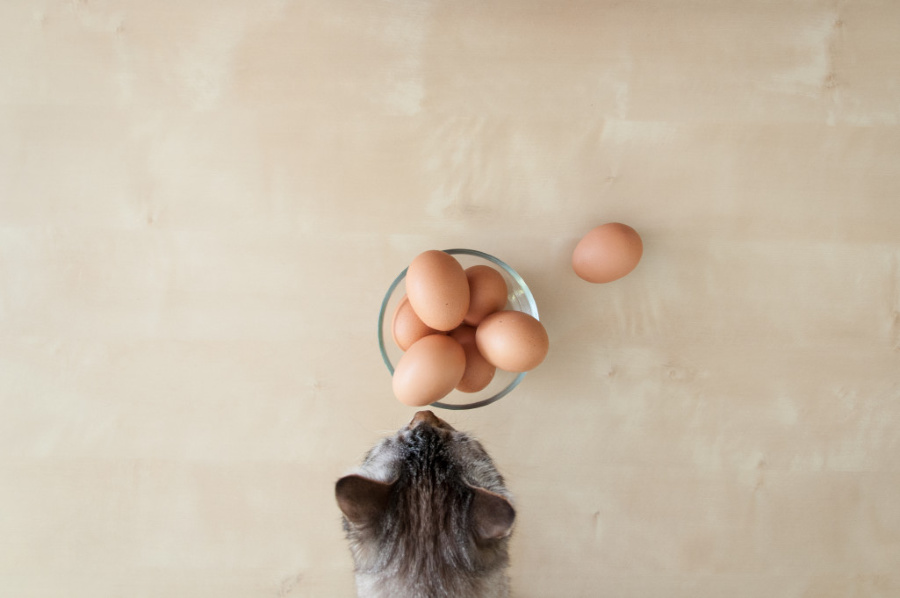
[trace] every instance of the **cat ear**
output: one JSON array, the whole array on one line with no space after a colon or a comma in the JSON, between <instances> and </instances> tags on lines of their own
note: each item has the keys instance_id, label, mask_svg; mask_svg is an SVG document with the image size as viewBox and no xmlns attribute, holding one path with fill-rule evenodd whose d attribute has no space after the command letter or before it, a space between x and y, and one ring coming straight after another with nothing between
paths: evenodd
<instances>
[{"instance_id":1,"label":"cat ear","mask_svg":"<svg viewBox=\"0 0 900 598\"><path fill-rule=\"evenodd\" d=\"M354 474L343 477L336 483L335 492L338 505L342 512L351 523L358 525L364 525L373 522L387 509L393 484L381 482Z\"/></svg>"},{"instance_id":2,"label":"cat ear","mask_svg":"<svg viewBox=\"0 0 900 598\"><path fill-rule=\"evenodd\" d=\"M482 540L495 540L504 538L510 535L515 518L515 510L506 498L498 494L479 488L473 488L474 494L471 510L472 519L477 537Z\"/></svg>"}]
</instances>

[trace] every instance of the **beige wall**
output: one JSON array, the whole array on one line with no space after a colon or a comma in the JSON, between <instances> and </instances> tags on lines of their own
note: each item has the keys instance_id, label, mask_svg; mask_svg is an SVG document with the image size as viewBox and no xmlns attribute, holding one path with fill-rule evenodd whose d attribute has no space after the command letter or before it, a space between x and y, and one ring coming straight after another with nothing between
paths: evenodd
<instances>
[{"instance_id":1,"label":"beige wall","mask_svg":"<svg viewBox=\"0 0 900 598\"><path fill-rule=\"evenodd\" d=\"M419 1L9 1L0 2L0 595L18 598L348 596L353 590L350 557L341 535L332 484L377 438L406 422L413 412L395 401L374 339L379 302L391 279L424 248L469 247L497 255L521 271L533 289L552 343L549 357L510 397L481 410L441 414L483 438L519 499L512 572L518 597L739 597L900 596L900 6L891 0L850 2L660 1L611 2ZM613 285L589 285L573 276L568 259L577 239L596 223L628 222L644 235L645 257L636 271Z\"/></svg>"}]
</instances>

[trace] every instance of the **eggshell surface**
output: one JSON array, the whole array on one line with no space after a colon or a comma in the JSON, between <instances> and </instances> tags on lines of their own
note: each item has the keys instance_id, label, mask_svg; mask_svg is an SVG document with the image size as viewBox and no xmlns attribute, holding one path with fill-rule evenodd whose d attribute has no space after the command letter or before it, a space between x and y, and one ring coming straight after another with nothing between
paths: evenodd
<instances>
[{"instance_id":1,"label":"eggshell surface","mask_svg":"<svg viewBox=\"0 0 900 598\"><path fill-rule=\"evenodd\" d=\"M462 379L465 369L465 352L459 342L447 335L434 334L424 337L412 344L399 360L395 369L392 381L393 392L398 400L405 405L417 407L424 406L439 400L451 392Z\"/></svg>"},{"instance_id":2,"label":"eggshell surface","mask_svg":"<svg viewBox=\"0 0 900 598\"><path fill-rule=\"evenodd\" d=\"M488 315L504 308L507 302L508 289L504 278L497 270L486 265L478 264L465 270L470 293L469 307L464 318L465 323L472 326L476 326Z\"/></svg>"},{"instance_id":3,"label":"eggshell surface","mask_svg":"<svg viewBox=\"0 0 900 598\"><path fill-rule=\"evenodd\" d=\"M596 227L587 233L577 244L572 255L572 267L577 275L588 282L601 283L611 282L625 276L635 268L642 257L643 247L641 238L633 228L621 223L613 222Z\"/></svg>"},{"instance_id":4,"label":"eggshell surface","mask_svg":"<svg viewBox=\"0 0 900 598\"><path fill-rule=\"evenodd\" d=\"M488 386L495 375L496 367L487 361L478 350L475 339L476 331L474 327L464 324L449 333L451 337L459 342L465 353L465 369L461 379L455 388L461 392L472 393L482 390Z\"/></svg>"},{"instance_id":5,"label":"eggshell surface","mask_svg":"<svg viewBox=\"0 0 900 598\"><path fill-rule=\"evenodd\" d=\"M524 312L505 310L488 315L476 329L476 344L479 351L488 362L501 369L512 372L524 372L532 369L541 363L546 356L549 348L549 338L542 324L534 317Z\"/></svg>"},{"instance_id":6,"label":"eggshell surface","mask_svg":"<svg viewBox=\"0 0 900 598\"><path fill-rule=\"evenodd\" d=\"M447 253L437 250L429 250L420 254L410 263L406 276L406 293L412 308L424 324L438 331L449 331L461 324L469 308L469 288L465 271L457 260Z\"/></svg>"},{"instance_id":7,"label":"eggshell surface","mask_svg":"<svg viewBox=\"0 0 900 598\"><path fill-rule=\"evenodd\" d=\"M436 333L437 331L423 323L417 315L410 304L408 298L404 297L398 305L393 315L391 331L394 341L401 350L405 351L416 341L428 335Z\"/></svg>"}]
</instances>

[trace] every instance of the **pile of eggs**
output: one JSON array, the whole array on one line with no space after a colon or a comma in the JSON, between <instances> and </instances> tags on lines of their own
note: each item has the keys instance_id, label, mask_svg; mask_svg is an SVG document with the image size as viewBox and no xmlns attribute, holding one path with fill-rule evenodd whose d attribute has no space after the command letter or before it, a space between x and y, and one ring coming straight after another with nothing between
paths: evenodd
<instances>
[{"instance_id":1,"label":"pile of eggs","mask_svg":"<svg viewBox=\"0 0 900 598\"><path fill-rule=\"evenodd\" d=\"M503 275L488 265L477 265L465 269L453 256L443 251L429 250L418 255L410 264L406 274L406 296L402 298L393 315L391 329L394 342L404 352L394 370L392 385L395 396L404 404L417 407L430 404L443 398L455 389L467 393L478 392L489 385L497 369L513 372L525 372L539 365L545 359L549 346L548 336L541 322L527 313L506 309L508 290Z\"/></svg>"}]
</instances>

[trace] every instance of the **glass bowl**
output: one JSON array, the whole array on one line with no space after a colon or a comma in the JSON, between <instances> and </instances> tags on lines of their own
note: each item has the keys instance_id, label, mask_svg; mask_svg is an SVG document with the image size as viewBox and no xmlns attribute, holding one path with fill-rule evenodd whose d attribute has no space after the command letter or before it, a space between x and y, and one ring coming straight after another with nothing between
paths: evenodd
<instances>
[{"instance_id":1,"label":"glass bowl","mask_svg":"<svg viewBox=\"0 0 900 598\"><path fill-rule=\"evenodd\" d=\"M539 319L538 310L533 295L525 282L519 274L507 264L495 257L479 251L468 249L448 249L444 251L457 259L464 269L476 265L487 265L500 272L507 284L508 291L506 309L521 311ZM474 393L467 393L455 390L431 406L453 410L472 409L490 404L509 394L525 377L525 373L515 373L502 370L498 368L492 381L485 389ZM407 269L404 269L390 285L381 305L378 321L378 340L381 354L390 374L393 375L395 366L404 352L394 343L391 329L394 312L406 293L405 280Z\"/></svg>"}]
</instances>

